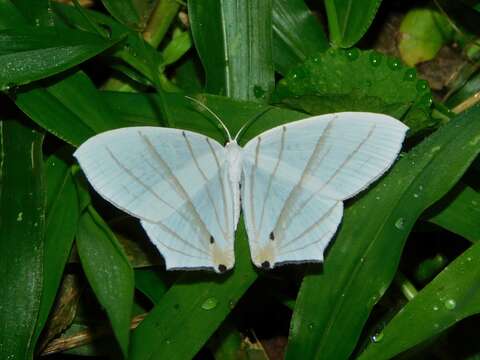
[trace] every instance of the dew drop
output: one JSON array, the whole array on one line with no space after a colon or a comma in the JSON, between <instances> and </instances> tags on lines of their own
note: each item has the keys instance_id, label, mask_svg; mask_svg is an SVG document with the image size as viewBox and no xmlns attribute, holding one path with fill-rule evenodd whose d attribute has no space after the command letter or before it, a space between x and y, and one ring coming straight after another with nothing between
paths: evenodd
<instances>
[{"instance_id":1,"label":"dew drop","mask_svg":"<svg viewBox=\"0 0 480 360\"><path fill-rule=\"evenodd\" d=\"M396 71L397 70L401 69L401 62L397 59L396 59L393 58L388 60L388 64L389 68Z\"/></svg>"},{"instance_id":2,"label":"dew drop","mask_svg":"<svg viewBox=\"0 0 480 360\"><path fill-rule=\"evenodd\" d=\"M381 66L380 65L382 61L382 56L381 54L376 52L371 52L369 56L369 60L372 66L373 65L375 67Z\"/></svg>"},{"instance_id":3,"label":"dew drop","mask_svg":"<svg viewBox=\"0 0 480 360\"><path fill-rule=\"evenodd\" d=\"M354 61L354 60L358 59L359 55L360 55L360 51L356 48L353 48L346 51L346 56L350 61Z\"/></svg>"},{"instance_id":4,"label":"dew drop","mask_svg":"<svg viewBox=\"0 0 480 360\"><path fill-rule=\"evenodd\" d=\"M404 79L406 81L412 81L416 79L416 70L414 69L409 69L405 72L403 80Z\"/></svg>"},{"instance_id":5,"label":"dew drop","mask_svg":"<svg viewBox=\"0 0 480 360\"><path fill-rule=\"evenodd\" d=\"M383 332L381 332L376 334L371 337L372 342L377 343L381 341L382 341L384 334L383 336Z\"/></svg>"},{"instance_id":6,"label":"dew drop","mask_svg":"<svg viewBox=\"0 0 480 360\"><path fill-rule=\"evenodd\" d=\"M428 88L428 82L425 80L418 80L416 84L416 87L417 91L422 92L427 90Z\"/></svg>"},{"instance_id":7,"label":"dew drop","mask_svg":"<svg viewBox=\"0 0 480 360\"><path fill-rule=\"evenodd\" d=\"M400 230L403 230L405 225L405 221L404 218L399 218L395 223L395 227Z\"/></svg>"},{"instance_id":8,"label":"dew drop","mask_svg":"<svg viewBox=\"0 0 480 360\"><path fill-rule=\"evenodd\" d=\"M327 54L333 57L334 56L336 55L336 50L332 48L331 48L327 50Z\"/></svg>"},{"instance_id":9,"label":"dew drop","mask_svg":"<svg viewBox=\"0 0 480 360\"><path fill-rule=\"evenodd\" d=\"M447 299L444 304L445 308L449 310L451 310L455 309L456 305L456 303L454 299Z\"/></svg>"},{"instance_id":10,"label":"dew drop","mask_svg":"<svg viewBox=\"0 0 480 360\"><path fill-rule=\"evenodd\" d=\"M419 196L419 194L415 193L414 193L413 197L416 198L420 197Z\"/></svg>"},{"instance_id":11,"label":"dew drop","mask_svg":"<svg viewBox=\"0 0 480 360\"><path fill-rule=\"evenodd\" d=\"M419 101L422 105L426 106L430 106L433 102L433 98L432 98L431 94L427 93L421 97Z\"/></svg>"},{"instance_id":12,"label":"dew drop","mask_svg":"<svg viewBox=\"0 0 480 360\"><path fill-rule=\"evenodd\" d=\"M438 323L435 323L434 326L435 329L438 329L440 327Z\"/></svg>"},{"instance_id":13,"label":"dew drop","mask_svg":"<svg viewBox=\"0 0 480 360\"><path fill-rule=\"evenodd\" d=\"M314 326L314 323L309 323L308 325L308 329L311 330L313 330Z\"/></svg>"},{"instance_id":14,"label":"dew drop","mask_svg":"<svg viewBox=\"0 0 480 360\"><path fill-rule=\"evenodd\" d=\"M318 63L320 60L321 59L317 56L316 55L313 59L313 62Z\"/></svg>"},{"instance_id":15,"label":"dew drop","mask_svg":"<svg viewBox=\"0 0 480 360\"><path fill-rule=\"evenodd\" d=\"M19 222L23 221L23 212L19 212L17 216L17 217L16 221Z\"/></svg>"},{"instance_id":16,"label":"dew drop","mask_svg":"<svg viewBox=\"0 0 480 360\"><path fill-rule=\"evenodd\" d=\"M167 339L165 340L165 344L170 345L171 344L171 340Z\"/></svg>"},{"instance_id":17,"label":"dew drop","mask_svg":"<svg viewBox=\"0 0 480 360\"><path fill-rule=\"evenodd\" d=\"M439 307L435 305L434 307L433 305L433 310L436 311L440 310L439 309Z\"/></svg>"},{"instance_id":18,"label":"dew drop","mask_svg":"<svg viewBox=\"0 0 480 360\"><path fill-rule=\"evenodd\" d=\"M471 261L473 259L471 257L467 257L467 261Z\"/></svg>"},{"instance_id":19,"label":"dew drop","mask_svg":"<svg viewBox=\"0 0 480 360\"><path fill-rule=\"evenodd\" d=\"M206 299L201 306L203 310L211 310L217 307L218 303L218 301L215 297L211 297L211 298Z\"/></svg>"}]
</instances>

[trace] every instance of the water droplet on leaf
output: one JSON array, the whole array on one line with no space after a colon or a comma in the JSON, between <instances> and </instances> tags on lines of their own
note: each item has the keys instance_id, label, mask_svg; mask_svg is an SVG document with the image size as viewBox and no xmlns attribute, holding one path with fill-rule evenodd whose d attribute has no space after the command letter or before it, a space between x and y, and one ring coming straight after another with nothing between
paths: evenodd
<instances>
[{"instance_id":1,"label":"water droplet on leaf","mask_svg":"<svg viewBox=\"0 0 480 360\"><path fill-rule=\"evenodd\" d=\"M206 299L201 306L203 310L210 310L214 309L218 305L218 301L215 297L211 297L211 298Z\"/></svg>"},{"instance_id":2,"label":"water droplet on leaf","mask_svg":"<svg viewBox=\"0 0 480 360\"><path fill-rule=\"evenodd\" d=\"M382 56L381 54L376 52L372 52L371 54L370 52L369 59L370 63L375 67L381 66L380 65L382 60Z\"/></svg>"},{"instance_id":3,"label":"water droplet on leaf","mask_svg":"<svg viewBox=\"0 0 480 360\"><path fill-rule=\"evenodd\" d=\"M381 332L376 334L371 337L372 342L377 343L381 341L382 341L384 334L383 336L383 332Z\"/></svg>"},{"instance_id":4,"label":"water droplet on leaf","mask_svg":"<svg viewBox=\"0 0 480 360\"><path fill-rule=\"evenodd\" d=\"M395 223L395 227L398 229L403 230L405 225L405 221L404 218L399 218Z\"/></svg>"},{"instance_id":5,"label":"water droplet on leaf","mask_svg":"<svg viewBox=\"0 0 480 360\"><path fill-rule=\"evenodd\" d=\"M454 299L449 299L445 301L444 305L446 309L451 310L455 309L456 305L456 303Z\"/></svg>"},{"instance_id":6,"label":"water droplet on leaf","mask_svg":"<svg viewBox=\"0 0 480 360\"><path fill-rule=\"evenodd\" d=\"M405 72L404 76L404 80L408 81L412 81L416 79L416 70L414 69L409 69Z\"/></svg>"},{"instance_id":7,"label":"water droplet on leaf","mask_svg":"<svg viewBox=\"0 0 480 360\"><path fill-rule=\"evenodd\" d=\"M402 68L401 63L399 60L395 59L389 59L388 61L388 65L390 69L394 70L398 70Z\"/></svg>"},{"instance_id":8,"label":"water droplet on leaf","mask_svg":"<svg viewBox=\"0 0 480 360\"><path fill-rule=\"evenodd\" d=\"M354 48L346 50L346 56L350 61L354 61L355 60L359 58L360 52L357 48Z\"/></svg>"},{"instance_id":9,"label":"water droplet on leaf","mask_svg":"<svg viewBox=\"0 0 480 360\"><path fill-rule=\"evenodd\" d=\"M419 80L418 82L417 80L416 87L417 91L422 92L427 90L428 88L428 82L425 80Z\"/></svg>"}]
</instances>

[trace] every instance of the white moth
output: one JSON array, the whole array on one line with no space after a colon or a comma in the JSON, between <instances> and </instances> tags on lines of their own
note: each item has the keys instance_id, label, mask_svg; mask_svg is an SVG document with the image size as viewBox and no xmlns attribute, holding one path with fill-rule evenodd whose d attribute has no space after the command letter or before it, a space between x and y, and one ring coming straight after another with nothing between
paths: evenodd
<instances>
[{"instance_id":1,"label":"white moth","mask_svg":"<svg viewBox=\"0 0 480 360\"><path fill-rule=\"evenodd\" d=\"M241 207L243 211L253 263L258 267L268 268L287 263L323 261L324 250L336 231L342 217L344 200L357 194L381 176L394 162L400 150L407 128L404 124L387 115L359 112L345 112L312 117L273 128L253 138L242 149L226 130L229 140L225 147L213 139L197 133L173 128L149 127L130 127L108 131L88 139L74 154L91 184L100 195L119 208L139 219L148 236L164 257L167 269L213 269L217 272L224 272L234 267L234 238Z\"/></svg>"}]
</instances>

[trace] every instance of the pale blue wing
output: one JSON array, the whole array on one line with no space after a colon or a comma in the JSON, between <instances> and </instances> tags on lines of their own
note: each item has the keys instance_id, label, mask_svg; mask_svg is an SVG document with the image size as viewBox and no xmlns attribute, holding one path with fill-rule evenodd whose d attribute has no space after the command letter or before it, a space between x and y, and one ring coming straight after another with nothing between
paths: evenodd
<instances>
[{"instance_id":1,"label":"pale blue wing","mask_svg":"<svg viewBox=\"0 0 480 360\"><path fill-rule=\"evenodd\" d=\"M224 271L233 267L234 261L233 247L235 222L234 215L234 203L239 199L234 199L232 187L228 178L228 170L225 148L214 140L196 133L174 129L151 127L132 127L113 130L94 136L80 146L74 154L92 186L103 197L122 210L140 219L149 237L163 255L168 269L178 269L212 268L218 271Z\"/></svg>"},{"instance_id":2,"label":"pale blue wing","mask_svg":"<svg viewBox=\"0 0 480 360\"><path fill-rule=\"evenodd\" d=\"M407 127L396 119L381 114L349 112L317 116L272 129L250 140L243 149L242 207L253 261L257 266L270 267L283 263L315 261L322 261L324 250L335 233L341 220L343 209L342 201L355 195L381 176L392 164L400 151Z\"/></svg>"}]
</instances>

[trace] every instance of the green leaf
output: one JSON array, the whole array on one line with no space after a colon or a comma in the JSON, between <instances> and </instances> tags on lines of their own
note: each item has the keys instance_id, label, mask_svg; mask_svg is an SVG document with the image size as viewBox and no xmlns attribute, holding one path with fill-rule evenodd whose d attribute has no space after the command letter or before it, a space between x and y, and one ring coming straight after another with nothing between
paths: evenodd
<instances>
[{"instance_id":1,"label":"green leaf","mask_svg":"<svg viewBox=\"0 0 480 360\"><path fill-rule=\"evenodd\" d=\"M82 266L89 282L99 302L105 309L116 337L124 355L128 353L131 313L133 301L134 279L133 271L122 248L109 228L90 205L81 216L77 233L77 247Z\"/></svg>"},{"instance_id":2,"label":"green leaf","mask_svg":"<svg viewBox=\"0 0 480 360\"><path fill-rule=\"evenodd\" d=\"M26 25L26 20L10 0L0 0L0 30L11 28L15 28L21 25L21 26Z\"/></svg>"},{"instance_id":3,"label":"green leaf","mask_svg":"<svg viewBox=\"0 0 480 360\"><path fill-rule=\"evenodd\" d=\"M119 21L131 27L136 27L140 21L139 16L136 9L131 0L101 0L106 9L110 12L110 14L114 17Z\"/></svg>"},{"instance_id":4,"label":"green leaf","mask_svg":"<svg viewBox=\"0 0 480 360\"><path fill-rule=\"evenodd\" d=\"M459 235L472 242L476 242L480 240L480 194L472 188L463 184L459 184L459 186L455 187L448 195L429 210L427 216L428 221L438 225L450 231Z\"/></svg>"},{"instance_id":5,"label":"green leaf","mask_svg":"<svg viewBox=\"0 0 480 360\"><path fill-rule=\"evenodd\" d=\"M252 102L238 101L216 95L201 94L196 97L220 116L232 134L236 134L243 124L252 119L259 116L245 131L238 141L243 145L248 140L266 130L278 125L305 118L305 114L287 109L269 106ZM132 122L136 119L138 125L158 125L161 120L158 108L160 104L157 96L150 94L140 94L113 92L100 92L99 95L114 112L114 116L122 123ZM175 120L175 127L200 133L213 138L222 143L226 140L225 135L216 122L209 114L205 114L204 110L185 98L183 94L173 94L165 94L170 112Z\"/></svg>"},{"instance_id":6,"label":"green leaf","mask_svg":"<svg viewBox=\"0 0 480 360\"><path fill-rule=\"evenodd\" d=\"M148 297L153 304L159 303L161 299L167 290L167 286L164 274L161 274L159 270L153 269L135 269L135 287L146 296Z\"/></svg>"},{"instance_id":7,"label":"green leaf","mask_svg":"<svg viewBox=\"0 0 480 360\"><path fill-rule=\"evenodd\" d=\"M114 45L116 41L111 41L86 32L62 28L40 27L15 27L17 28L0 31L0 90L7 90L13 86L26 84L58 73L77 65Z\"/></svg>"},{"instance_id":8,"label":"green leaf","mask_svg":"<svg viewBox=\"0 0 480 360\"><path fill-rule=\"evenodd\" d=\"M42 145L43 135L19 121L2 119L0 123L0 269L0 359L31 359L35 344L32 339L39 310L42 284L45 220L45 194L42 164Z\"/></svg>"},{"instance_id":9,"label":"green leaf","mask_svg":"<svg viewBox=\"0 0 480 360\"><path fill-rule=\"evenodd\" d=\"M194 272L185 274L176 281L145 319L133 333L129 359L134 360L159 359L189 359L193 357L219 326L243 294L255 280L258 275L251 264L245 229L241 218L236 235L236 263L234 269L227 274L223 275L201 272Z\"/></svg>"},{"instance_id":10,"label":"green leaf","mask_svg":"<svg viewBox=\"0 0 480 360\"><path fill-rule=\"evenodd\" d=\"M35 333L35 338L38 338L46 322L62 278L64 268L70 253L79 217L79 201L75 185L69 165L58 156L52 155L47 160L45 166L45 172L47 193L46 229L45 234L43 280L43 287L40 310Z\"/></svg>"},{"instance_id":11,"label":"green leaf","mask_svg":"<svg viewBox=\"0 0 480 360\"><path fill-rule=\"evenodd\" d=\"M191 29L195 45L203 64L206 75L206 88L208 92L243 100L250 100L263 102L269 98L274 85L274 76L272 56L272 13L271 0L258 1L254 0L236 0L220 2L216 0L190 0L188 6Z\"/></svg>"},{"instance_id":12,"label":"green leaf","mask_svg":"<svg viewBox=\"0 0 480 360\"><path fill-rule=\"evenodd\" d=\"M403 19L399 29L399 33L400 39L398 43L398 48L402 59L408 66L414 66L418 63L433 59L442 46L452 40L453 32L453 28L448 18L444 15L435 10L424 8L417 8L409 11Z\"/></svg>"},{"instance_id":13,"label":"green leaf","mask_svg":"<svg viewBox=\"0 0 480 360\"><path fill-rule=\"evenodd\" d=\"M373 359L377 360L390 359L395 355L433 337L459 321L471 315L480 313L480 284L478 280L480 276L480 242L470 247L470 248L457 258L411 300L387 325L378 337L379 341L370 345L358 359L364 360Z\"/></svg>"},{"instance_id":14,"label":"green leaf","mask_svg":"<svg viewBox=\"0 0 480 360\"><path fill-rule=\"evenodd\" d=\"M78 72L43 88L39 87L31 90L25 90L17 93L15 99L17 106L38 124L53 134L71 144L77 146L96 133L124 126L128 126L131 124L119 121L105 103L99 99L99 92L87 76L82 72Z\"/></svg>"},{"instance_id":15,"label":"green leaf","mask_svg":"<svg viewBox=\"0 0 480 360\"><path fill-rule=\"evenodd\" d=\"M356 44L363 36L369 28L381 3L381 0L365 0L361 1L349 0L325 0L325 6L327 14L329 31L330 31L330 40L335 47L340 47L347 48Z\"/></svg>"},{"instance_id":16,"label":"green leaf","mask_svg":"<svg viewBox=\"0 0 480 360\"><path fill-rule=\"evenodd\" d=\"M423 211L437 201L451 189L480 151L480 124L477 120L480 115L480 105L457 117L431 135L398 161L388 175L346 209L340 230L327 255L322 272L314 271L304 278L296 303L287 353L287 359L305 358L310 359L345 359L349 357L356 344L369 313L390 284L397 269L403 246L411 229Z\"/></svg>"},{"instance_id":17,"label":"green leaf","mask_svg":"<svg viewBox=\"0 0 480 360\"><path fill-rule=\"evenodd\" d=\"M87 29L96 33L103 28L108 28L111 32L111 37L116 38L126 36L123 46L119 46L110 55L114 58L121 60L128 64L145 76L154 84L157 79L159 72L163 71L163 59L160 53L148 43L144 41L138 33L119 23L99 12L87 10L81 8L77 9L70 6L60 4L56 4L54 7L57 14L63 20L65 24L74 28Z\"/></svg>"},{"instance_id":18,"label":"green leaf","mask_svg":"<svg viewBox=\"0 0 480 360\"><path fill-rule=\"evenodd\" d=\"M329 44L321 25L305 4L303 0L273 0L272 16L273 34L273 58L275 65L275 70L285 75L291 67L303 61L309 56L328 49Z\"/></svg>"},{"instance_id":19,"label":"green leaf","mask_svg":"<svg viewBox=\"0 0 480 360\"><path fill-rule=\"evenodd\" d=\"M37 0L33 1L29 0L11 0L17 9L19 9L24 18L28 20L31 25L40 26L54 26L54 21L52 11L51 12L50 0Z\"/></svg>"},{"instance_id":20,"label":"green leaf","mask_svg":"<svg viewBox=\"0 0 480 360\"><path fill-rule=\"evenodd\" d=\"M185 31L186 32L181 32L175 33L172 40L165 48L162 53L164 58L163 65L165 66L171 64L175 62L185 54L191 47L191 40L189 32Z\"/></svg>"},{"instance_id":21,"label":"green leaf","mask_svg":"<svg viewBox=\"0 0 480 360\"><path fill-rule=\"evenodd\" d=\"M410 127L410 135L436 124L429 116L432 99L432 95L427 83L423 80L416 80L416 69L403 67L399 60L386 56L374 51L361 51L354 48L347 50L336 50L332 49L309 58L303 63L293 68L285 78L280 81L273 98L274 101L285 103L292 107L315 115L345 111L364 111L382 113L401 119Z\"/></svg>"}]
</instances>

